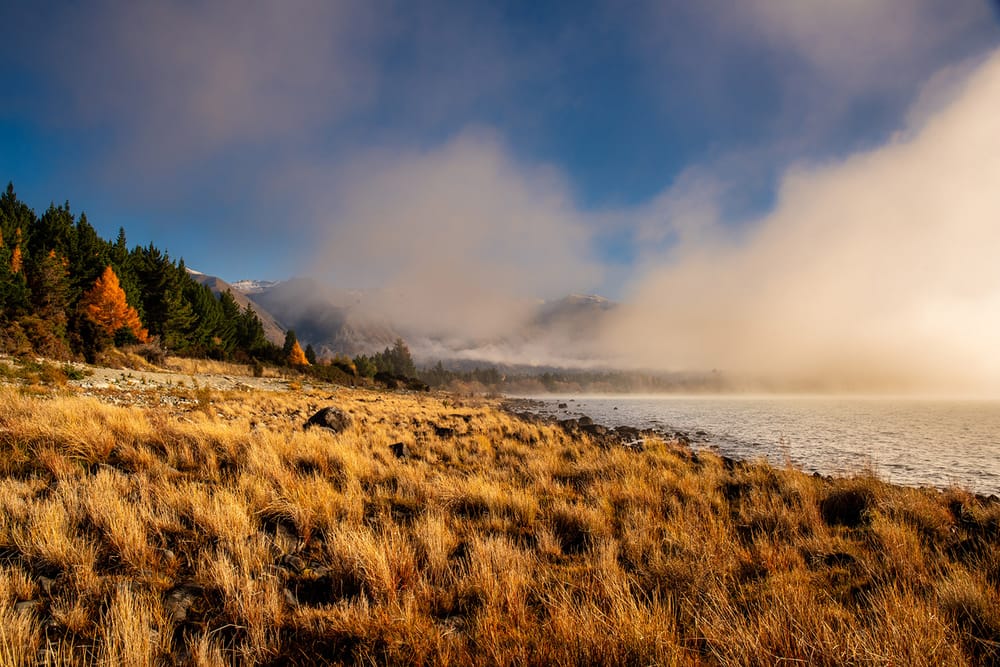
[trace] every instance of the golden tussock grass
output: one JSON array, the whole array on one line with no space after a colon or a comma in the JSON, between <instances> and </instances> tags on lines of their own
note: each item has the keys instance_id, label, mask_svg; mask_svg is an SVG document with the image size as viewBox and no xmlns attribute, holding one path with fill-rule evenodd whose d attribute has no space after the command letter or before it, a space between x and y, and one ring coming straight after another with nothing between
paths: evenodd
<instances>
[{"instance_id":1,"label":"golden tussock grass","mask_svg":"<svg viewBox=\"0 0 1000 667\"><path fill-rule=\"evenodd\" d=\"M570 435L554 425L523 422L487 401L330 388L280 392L226 391L160 387L157 397L128 408L123 396L0 385L0 665L286 664L741 664L986 664L1000 659L1000 504L958 490L943 492L893 487L870 476L830 480L754 462L736 462L650 438L641 453ZM333 404L351 415L352 425L340 433L300 427L316 409ZM409 454L399 459L389 447L401 441Z\"/></svg>"}]
</instances>

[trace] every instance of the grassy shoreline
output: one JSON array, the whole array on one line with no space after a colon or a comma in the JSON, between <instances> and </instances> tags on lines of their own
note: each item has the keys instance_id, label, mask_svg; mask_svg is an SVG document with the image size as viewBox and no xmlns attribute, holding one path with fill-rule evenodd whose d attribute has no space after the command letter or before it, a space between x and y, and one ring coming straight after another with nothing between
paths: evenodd
<instances>
[{"instance_id":1,"label":"grassy shoreline","mask_svg":"<svg viewBox=\"0 0 1000 667\"><path fill-rule=\"evenodd\" d=\"M826 479L758 462L737 462L654 438L638 452L550 424L529 422L501 410L495 401L322 387L273 391L175 386L82 392L43 374L27 382L0 384L0 664L311 664L325 661L366 664L774 664L783 660L819 664L985 664L1000 658L1000 505L969 493L897 487L869 477ZM313 411L329 404L349 413L352 424L341 433L300 427ZM403 442L408 455L399 459L389 446Z\"/></svg>"}]
</instances>

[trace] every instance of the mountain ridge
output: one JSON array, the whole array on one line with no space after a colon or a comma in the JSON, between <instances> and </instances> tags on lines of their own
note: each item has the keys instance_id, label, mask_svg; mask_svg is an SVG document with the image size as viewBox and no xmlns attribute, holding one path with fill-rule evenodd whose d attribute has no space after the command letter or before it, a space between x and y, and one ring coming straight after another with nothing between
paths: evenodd
<instances>
[{"instance_id":1,"label":"mountain ridge","mask_svg":"<svg viewBox=\"0 0 1000 667\"><path fill-rule=\"evenodd\" d=\"M507 329L486 337L471 337L458 332L434 333L407 325L387 311L383 292L376 290L353 290L334 287L312 278L293 278L281 281L245 279L229 283L205 274L192 276L215 291L230 289L241 306L248 301L263 321L267 320L282 332L291 328L302 345L311 344L319 356L372 354L392 345L397 338L405 339L416 359L427 364L440 360L464 364L477 363L556 367L595 366L594 345L609 316L619 307L618 303L599 295L574 293L560 298L534 301L521 320L512 321Z\"/></svg>"},{"instance_id":2,"label":"mountain ridge","mask_svg":"<svg viewBox=\"0 0 1000 667\"><path fill-rule=\"evenodd\" d=\"M285 336L286 328L269 312L244 293L220 278L186 267L189 276L199 283L211 289L214 294L218 295L227 291L231 293L235 302L243 309L249 305L260 320L263 327L265 338L272 343L279 345L283 344Z\"/></svg>"}]
</instances>

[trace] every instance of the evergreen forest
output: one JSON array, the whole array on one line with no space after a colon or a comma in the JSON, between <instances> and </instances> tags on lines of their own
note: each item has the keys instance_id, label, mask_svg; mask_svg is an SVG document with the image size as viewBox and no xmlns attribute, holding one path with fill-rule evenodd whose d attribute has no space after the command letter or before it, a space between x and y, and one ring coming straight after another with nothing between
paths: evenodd
<instances>
[{"instance_id":1,"label":"evergreen forest","mask_svg":"<svg viewBox=\"0 0 1000 667\"><path fill-rule=\"evenodd\" d=\"M242 310L228 291L217 296L190 276L182 259L176 261L152 244L129 248L123 227L114 242L101 238L84 213L74 215L68 202L60 206L52 204L41 216L18 198L11 183L0 198L0 352L20 355L33 354L58 359L84 359L93 363L107 348L133 345L148 352L241 361L284 361L281 349L266 340L260 320L249 306Z\"/></svg>"}]
</instances>

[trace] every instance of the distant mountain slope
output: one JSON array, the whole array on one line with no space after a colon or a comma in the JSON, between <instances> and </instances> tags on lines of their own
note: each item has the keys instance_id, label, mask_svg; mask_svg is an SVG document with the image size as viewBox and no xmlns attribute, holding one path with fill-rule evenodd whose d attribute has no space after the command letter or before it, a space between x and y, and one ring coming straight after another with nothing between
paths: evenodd
<instances>
[{"instance_id":1,"label":"distant mountain slope","mask_svg":"<svg viewBox=\"0 0 1000 667\"><path fill-rule=\"evenodd\" d=\"M542 365L574 365L597 362L596 347L609 317L617 307L616 303L596 295L572 295L553 301L539 302L523 321L512 321L506 330L493 332L492 336L471 340L453 332L430 334L424 330L408 328L387 310L386 293L337 289L312 279L293 279L278 283L248 280L234 283L247 297L290 329L294 329L299 340L311 344L321 356L344 354L352 356L380 351L401 337L407 341L415 357L421 362L448 361Z\"/></svg>"},{"instance_id":2,"label":"distant mountain slope","mask_svg":"<svg viewBox=\"0 0 1000 667\"><path fill-rule=\"evenodd\" d=\"M188 272L191 277L201 284L210 288L214 293L219 294L229 290L237 304L243 309L249 304L261 321L265 336L272 343L282 346L285 336L285 329L273 315L232 285L219 278L196 271L189 268Z\"/></svg>"},{"instance_id":3,"label":"distant mountain slope","mask_svg":"<svg viewBox=\"0 0 1000 667\"><path fill-rule=\"evenodd\" d=\"M547 301L540 305L531 326L540 332L565 334L573 339L589 338L594 336L609 314L617 308L617 304L601 296L574 294L554 301Z\"/></svg>"},{"instance_id":4,"label":"distant mountain slope","mask_svg":"<svg viewBox=\"0 0 1000 667\"><path fill-rule=\"evenodd\" d=\"M299 340L313 345L319 355L326 356L338 353L353 356L379 351L392 344L402 334L380 316L367 314L362 306L363 293L333 288L311 279L293 279L261 287L246 296L294 331ZM256 281L239 281L244 284L262 285Z\"/></svg>"}]
</instances>

